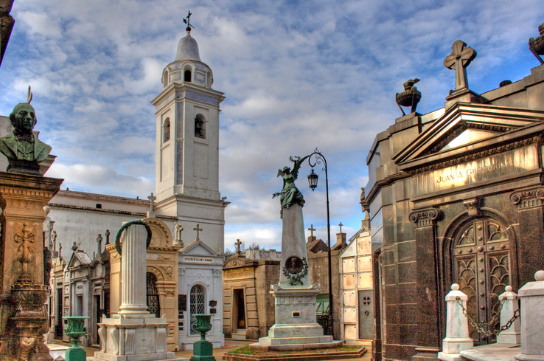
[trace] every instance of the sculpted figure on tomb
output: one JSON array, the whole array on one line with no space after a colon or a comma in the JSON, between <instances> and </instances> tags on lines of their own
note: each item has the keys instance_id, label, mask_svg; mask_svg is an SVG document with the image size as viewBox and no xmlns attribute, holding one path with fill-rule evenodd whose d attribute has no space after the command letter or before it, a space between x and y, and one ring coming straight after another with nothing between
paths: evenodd
<instances>
[{"instance_id":1,"label":"sculpted figure on tomb","mask_svg":"<svg viewBox=\"0 0 544 361\"><path fill-rule=\"evenodd\" d=\"M280 196L281 209L290 208L294 204L299 204L302 208L305 202L302 193L298 189L295 184L295 180L297 179L300 166L302 163L308 156L302 158L294 156L296 157L290 157L290 159L294 164L292 170L287 166L282 169L279 169L277 176L282 176L283 180L283 188L281 192L275 193L274 192L273 197Z\"/></svg>"},{"instance_id":2,"label":"sculpted figure on tomb","mask_svg":"<svg viewBox=\"0 0 544 361\"><path fill-rule=\"evenodd\" d=\"M9 117L14 129L12 133L0 138L0 152L6 156L9 163L7 171L27 173L36 173L39 169L39 163L47 158L52 148L48 145L40 141L33 132L34 127L37 121L34 108L29 104L32 99L32 94L29 86L29 90L27 102L16 105Z\"/></svg>"}]
</instances>

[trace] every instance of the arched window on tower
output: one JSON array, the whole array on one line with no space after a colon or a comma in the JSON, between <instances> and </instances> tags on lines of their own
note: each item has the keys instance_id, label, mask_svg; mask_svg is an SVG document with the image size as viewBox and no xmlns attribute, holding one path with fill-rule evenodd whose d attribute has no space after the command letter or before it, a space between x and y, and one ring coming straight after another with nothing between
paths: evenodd
<instances>
[{"instance_id":1,"label":"arched window on tower","mask_svg":"<svg viewBox=\"0 0 544 361\"><path fill-rule=\"evenodd\" d=\"M202 114L198 114L195 118L195 137L203 139L206 139L206 124L204 116Z\"/></svg>"},{"instance_id":2,"label":"arched window on tower","mask_svg":"<svg viewBox=\"0 0 544 361\"><path fill-rule=\"evenodd\" d=\"M148 309L151 314L155 314L159 318L161 317L160 312L160 307L159 296L157 288L157 279L155 275L151 272L147 272L147 301Z\"/></svg>"},{"instance_id":3,"label":"arched window on tower","mask_svg":"<svg viewBox=\"0 0 544 361\"><path fill-rule=\"evenodd\" d=\"M184 81L187 82L191 82L191 71L189 70L185 70L184 73Z\"/></svg>"},{"instance_id":4,"label":"arched window on tower","mask_svg":"<svg viewBox=\"0 0 544 361\"><path fill-rule=\"evenodd\" d=\"M170 121L167 117L163 124L163 143L169 141L170 137Z\"/></svg>"},{"instance_id":5,"label":"arched window on tower","mask_svg":"<svg viewBox=\"0 0 544 361\"><path fill-rule=\"evenodd\" d=\"M199 285L194 285L190 291L190 334L200 334L195 328L196 324L196 319L195 314L205 314L205 290L203 286Z\"/></svg>"}]
</instances>

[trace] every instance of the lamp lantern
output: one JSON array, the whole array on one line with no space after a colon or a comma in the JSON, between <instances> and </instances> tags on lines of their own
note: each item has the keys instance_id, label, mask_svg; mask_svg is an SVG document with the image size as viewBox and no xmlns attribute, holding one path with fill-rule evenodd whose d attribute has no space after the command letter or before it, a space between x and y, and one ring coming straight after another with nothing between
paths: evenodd
<instances>
[{"instance_id":1,"label":"lamp lantern","mask_svg":"<svg viewBox=\"0 0 544 361\"><path fill-rule=\"evenodd\" d=\"M314 171L312 168L310 175L308 175L308 177L309 187L314 191L317 186L318 182L318 176Z\"/></svg>"}]
</instances>

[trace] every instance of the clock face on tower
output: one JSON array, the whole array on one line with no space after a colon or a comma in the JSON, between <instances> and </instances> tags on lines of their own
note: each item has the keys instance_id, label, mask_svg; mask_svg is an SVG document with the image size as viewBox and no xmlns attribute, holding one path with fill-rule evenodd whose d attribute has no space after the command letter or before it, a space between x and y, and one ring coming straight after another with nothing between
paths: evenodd
<instances>
[{"instance_id":1,"label":"clock face on tower","mask_svg":"<svg viewBox=\"0 0 544 361\"><path fill-rule=\"evenodd\" d=\"M297 256L292 256L287 259L285 264L285 268L289 273L293 274L297 274L301 272L303 267L303 263L302 259Z\"/></svg>"}]
</instances>

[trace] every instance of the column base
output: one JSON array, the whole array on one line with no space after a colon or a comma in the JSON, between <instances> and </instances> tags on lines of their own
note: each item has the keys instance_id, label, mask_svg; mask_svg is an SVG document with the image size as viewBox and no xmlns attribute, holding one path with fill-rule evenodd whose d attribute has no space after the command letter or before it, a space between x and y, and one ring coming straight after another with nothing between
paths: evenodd
<instances>
[{"instance_id":1,"label":"column base","mask_svg":"<svg viewBox=\"0 0 544 361\"><path fill-rule=\"evenodd\" d=\"M165 318L157 318L152 315L121 315L117 314L112 318L103 317L102 323L98 324L102 349L94 354L94 360L99 361L148 361L171 360L188 360L184 358L176 358L175 353L167 351L166 344L168 333L168 324Z\"/></svg>"}]
</instances>

